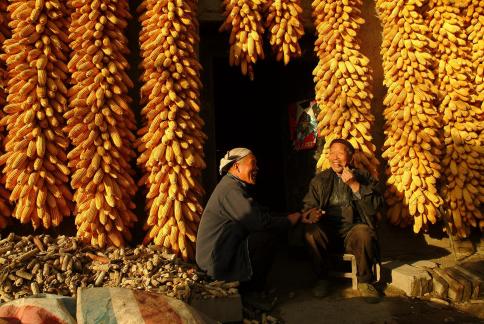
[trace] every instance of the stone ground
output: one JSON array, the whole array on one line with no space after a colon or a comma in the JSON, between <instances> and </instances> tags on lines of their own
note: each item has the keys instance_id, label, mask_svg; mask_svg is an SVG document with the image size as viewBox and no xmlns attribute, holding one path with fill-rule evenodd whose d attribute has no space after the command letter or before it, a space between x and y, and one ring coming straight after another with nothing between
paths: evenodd
<instances>
[{"instance_id":1,"label":"stone ground","mask_svg":"<svg viewBox=\"0 0 484 324\"><path fill-rule=\"evenodd\" d=\"M484 323L484 300L470 302L458 304L442 304L439 300L430 301L430 297L418 298L410 298L405 296L403 292L386 283L381 283L378 287L385 295L379 304L369 304L359 296L357 291L351 290L351 281L347 279L335 279L335 285L330 296L320 299L312 297L311 289L316 280L304 249L294 249L288 248L280 251L276 257L273 269L269 278L269 286L275 288L279 301L271 315L289 324L320 323L421 323ZM440 240L441 246L429 243L428 237L386 227L380 238L383 261L388 260L398 260L406 263L422 260L429 260L437 263L443 267L453 266L458 263L467 262L474 262L481 265L484 261L484 252L481 250L458 255L451 253L451 249L445 246L445 240Z\"/></svg>"}]
</instances>

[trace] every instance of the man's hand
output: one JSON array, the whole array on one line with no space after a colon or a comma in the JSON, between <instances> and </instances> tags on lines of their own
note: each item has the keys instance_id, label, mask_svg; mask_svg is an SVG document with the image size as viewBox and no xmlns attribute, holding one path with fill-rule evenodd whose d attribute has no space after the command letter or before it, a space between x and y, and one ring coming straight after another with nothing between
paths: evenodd
<instances>
[{"instance_id":1,"label":"man's hand","mask_svg":"<svg viewBox=\"0 0 484 324\"><path fill-rule=\"evenodd\" d=\"M288 215L287 217L291 224L291 225L295 225L300 219L302 215L300 212L297 212L289 214Z\"/></svg>"},{"instance_id":2,"label":"man's hand","mask_svg":"<svg viewBox=\"0 0 484 324\"><path fill-rule=\"evenodd\" d=\"M351 188L353 192L358 192L360 188L360 184L356 179L352 172L351 171L348 167L345 167L341 175L341 180Z\"/></svg>"},{"instance_id":3,"label":"man's hand","mask_svg":"<svg viewBox=\"0 0 484 324\"><path fill-rule=\"evenodd\" d=\"M303 213L302 216L301 222L307 224L312 224L317 223L325 212L319 209L315 208L311 208Z\"/></svg>"}]
</instances>

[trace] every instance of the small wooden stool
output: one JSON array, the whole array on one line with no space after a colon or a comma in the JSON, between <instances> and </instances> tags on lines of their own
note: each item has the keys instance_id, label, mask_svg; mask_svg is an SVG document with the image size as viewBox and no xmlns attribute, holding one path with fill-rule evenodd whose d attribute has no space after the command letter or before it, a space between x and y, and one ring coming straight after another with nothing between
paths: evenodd
<instances>
[{"instance_id":1,"label":"small wooden stool","mask_svg":"<svg viewBox=\"0 0 484 324\"><path fill-rule=\"evenodd\" d=\"M331 271L329 274L334 277L339 278L350 278L352 281L352 289L356 290L358 282L357 275L356 257L352 254L340 254L338 255L331 255L330 257L335 260L342 261L351 262L351 272L343 272ZM373 272L376 278L376 282L380 280L380 265L377 263L373 265Z\"/></svg>"}]
</instances>

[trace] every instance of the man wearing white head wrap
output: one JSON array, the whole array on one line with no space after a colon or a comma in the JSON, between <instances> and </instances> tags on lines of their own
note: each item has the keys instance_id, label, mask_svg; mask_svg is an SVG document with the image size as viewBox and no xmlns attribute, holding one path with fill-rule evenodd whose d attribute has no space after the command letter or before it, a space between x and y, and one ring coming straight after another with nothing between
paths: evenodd
<instances>
[{"instance_id":1,"label":"man wearing white head wrap","mask_svg":"<svg viewBox=\"0 0 484 324\"><path fill-rule=\"evenodd\" d=\"M216 280L241 281L247 290L260 290L264 288L266 277L272 263L272 258L278 234L282 233L298 222L302 215L298 213L287 214L283 217L275 217L261 207L252 197L251 190L255 184L258 169L255 155L249 150L245 148L238 148L230 150L222 159L219 170L222 174L226 173L216 187L209 200L203 213L197 235L196 258L197 264Z\"/></svg>"},{"instance_id":2,"label":"man wearing white head wrap","mask_svg":"<svg viewBox=\"0 0 484 324\"><path fill-rule=\"evenodd\" d=\"M248 149L246 148L235 148L228 151L227 152L221 160L220 163L219 171L220 175L223 175L232 165L234 163L240 160L246 156L253 153Z\"/></svg>"}]
</instances>

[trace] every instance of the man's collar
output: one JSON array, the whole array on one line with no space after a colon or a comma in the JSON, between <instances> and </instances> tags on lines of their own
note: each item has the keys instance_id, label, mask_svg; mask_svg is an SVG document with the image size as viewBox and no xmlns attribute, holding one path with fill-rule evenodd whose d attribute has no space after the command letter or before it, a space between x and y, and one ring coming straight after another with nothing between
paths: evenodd
<instances>
[{"instance_id":1,"label":"man's collar","mask_svg":"<svg viewBox=\"0 0 484 324\"><path fill-rule=\"evenodd\" d=\"M245 182L236 176L228 172L227 173L226 175L231 178L235 180L241 184L244 188L250 188L251 185Z\"/></svg>"}]
</instances>

